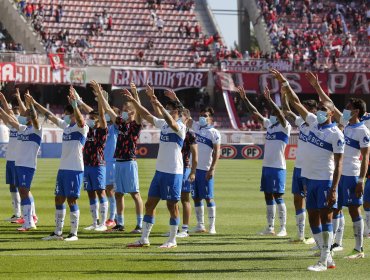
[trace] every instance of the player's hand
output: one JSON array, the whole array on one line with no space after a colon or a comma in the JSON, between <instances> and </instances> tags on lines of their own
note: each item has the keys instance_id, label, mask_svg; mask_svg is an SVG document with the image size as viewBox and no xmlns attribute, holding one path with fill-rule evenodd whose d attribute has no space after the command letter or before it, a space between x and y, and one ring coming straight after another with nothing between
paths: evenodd
<instances>
[{"instance_id":1,"label":"player's hand","mask_svg":"<svg viewBox=\"0 0 370 280\"><path fill-rule=\"evenodd\" d=\"M244 88L242 86L238 86L237 88L236 86L236 89L242 99L246 99L246 94Z\"/></svg>"},{"instance_id":2,"label":"player's hand","mask_svg":"<svg viewBox=\"0 0 370 280\"><path fill-rule=\"evenodd\" d=\"M269 90L267 86L266 86L264 90L264 96L266 99L266 100L270 101L271 99L271 95Z\"/></svg>"},{"instance_id":3,"label":"player's hand","mask_svg":"<svg viewBox=\"0 0 370 280\"><path fill-rule=\"evenodd\" d=\"M315 86L319 85L319 81L317 73L316 75L311 72L312 71L307 71L305 74L305 76L308 81L311 85L311 86L315 87Z\"/></svg>"},{"instance_id":4,"label":"player's hand","mask_svg":"<svg viewBox=\"0 0 370 280\"><path fill-rule=\"evenodd\" d=\"M193 183L195 180L195 171L191 171L191 172L188 177L188 181L191 183Z\"/></svg>"},{"instance_id":5,"label":"player's hand","mask_svg":"<svg viewBox=\"0 0 370 280\"><path fill-rule=\"evenodd\" d=\"M209 169L211 170L207 171L206 175L206 179L207 181L213 178L214 176L214 170L213 169Z\"/></svg>"},{"instance_id":6,"label":"player's hand","mask_svg":"<svg viewBox=\"0 0 370 280\"><path fill-rule=\"evenodd\" d=\"M19 88L16 88L16 91L14 95L16 98L20 98L20 95Z\"/></svg>"},{"instance_id":7,"label":"player's hand","mask_svg":"<svg viewBox=\"0 0 370 280\"><path fill-rule=\"evenodd\" d=\"M138 94L136 86L134 82L132 80L130 84L131 92L133 95L137 95Z\"/></svg>"},{"instance_id":8,"label":"player's hand","mask_svg":"<svg viewBox=\"0 0 370 280\"><path fill-rule=\"evenodd\" d=\"M154 89L148 85L146 87L146 93L148 97L152 98L154 95L155 97L154 93Z\"/></svg>"},{"instance_id":9,"label":"player's hand","mask_svg":"<svg viewBox=\"0 0 370 280\"><path fill-rule=\"evenodd\" d=\"M126 97L128 101L133 101L135 100L129 90L128 92L128 89L124 89L120 92L125 96L125 99Z\"/></svg>"},{"instance_id":10,"label":"player's hand","mask_svg":"<svg viewBox=\"0 0 370 280\"><path fill-rule=\"evenodd\" d=\"M270 69L269 72L280 82L278 83L282 83L287 82L287 80L278 70L274 69Z\"/></svg>"},{"instance_id":11,"label":"player's hand","mask_svg":"<svg viewBox=\"0 0 370 280\"><path fill-rule=\"evenodd\" d=\"M172 100L176 100L177 98L177 97L174 91L172 90L166 90L164 93L164 95Z\"/></svg>"},{"instance_id":12,"label":"player's hand","mask_svg":"<svg viewBox=\"0 0 370 280\"><path fill-rule=\"evenodd\" d=\"M91 86L92 86L94 95L97 96L100 92L101 94L101 87L97 82L93 80L93 81L90 82Z\"/></svg>"},{"instance_id":13,"label":"player's hand","mask_svg":"<svg viewBox=\"0 0 370 280\"><path fill-rule=\"evenodd\" d=\"M358 182L355 189L355 194L357 198L359 198L363 195L364 191L364 182L362 181L358 181Z\"/></svg>"},{"instance_id":14,"label":"player's hand","mask_svg":"<svg viewBox=\"0 0 370 280\"><path fill-rule=\"evenodd\" d=\"M24 97L25 97L25 102L29 104L34 104L34 100L33 98L29 93L29 91L27 91L27 92Z\"/></svg>"},{"instance_id":15,"label":"player's hand","mask_svg":"<svg viewBox=\"0 0 370 280\"><path fill-rule=\"evenodd\" d=\"M331 188L328 193L327 196L327 204L328 208L332 208L333 206L336 202L337 198L337 194L335 189Z\"/></svg>"}]
</instances>

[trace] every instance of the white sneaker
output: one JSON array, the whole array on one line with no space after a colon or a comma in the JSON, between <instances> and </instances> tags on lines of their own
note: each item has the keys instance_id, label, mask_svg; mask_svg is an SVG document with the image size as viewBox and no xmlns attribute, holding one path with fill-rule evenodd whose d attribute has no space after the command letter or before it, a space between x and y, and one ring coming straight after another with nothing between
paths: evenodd
<instances>
[{"instance_id":1,"label":"white sneaker","mask_svg":"<svg viewBox=\"0 0 370 280\"><path fill-rule=\"evenodd\" d=\"M42 238L42 240L46 241L57 240L63 240L63 236L62 235L58 235L53 232L54 233L52 233L48 236Z\"/></svg>"},{"instance_id":2,"label":"white sneaker","mask_svg":"<svg viewBox=\"0 0 370 280\"><path fill-rule=\"evenodd\" d=\"M175 242L170 242L168 241L166 242L162 245L158 247L161 248L168 249L175 248L177 247L177 243Z\"/></svg>"},{"instance_id":3,"label":"white sneaker","mask_svg":"<svg viewBox=\"0 0 370 280\"><path fill-rule=\"evenodd\" d=\"M311 245L315 244L315 242L314 238L310 237L311 238L305 238L303 241L303 243L307 245Z\"/></svg>"},{"instance_id":4,"label":"white sneaker","mask_svg":"<svg viewBox=\"0 0 370 280\"><path fill-rule=\"evenodd\" d=\"M104 224L102 224L98 226L93 230L100 232L106 231L108 229L106 225Z\"/></svg>"},{"instance_id":5,"label":"white sneaker","mask_svg":"<svg viewBox=\"0 0 370 280\"><path fill-rule=\"evenodd\" d=\"M203 225L198 225L191 231L197 233L202 233L206 232L205 226Z\"/></svg>"},{"instance_id":6,"label":"white sneaker","mask_svg":"<svg viewBox=\"0 0 370 280\"><path fill-rule=\"evenodd\" d=\"M216 234L216 232L215 227L210 227L209 232L209 234Z\"/></svg>"},{"instance_id":7,"label":"white sneaker","mask_svg":"<svg viewBox=\"0 0 370 280\"><path fill-rule=\"evenodd\" d=\"M72 241L77 241L78 239L78 238L75 234L71 233L70 233L67 238L66 238L63 240L69 242Z\"/></svg>"},{"instance_id":8,"label":"white sneaker","mask_svg":"<svg viewBox=\"0 0 370 280\"><path fill-rule=\"evenodd\" d=\"M326 266L319 261L317 264L313 265L308 267L307 269L310 271L318 272L325 271L327 270L327 266Z\"/></svg>"},{"instance_id":9,"label":"white sneaker","mask_svg":"<svg viewBox=\"0 0 370 280\"><path fill-rule=\"evenodd\" d=\"M275 235L275 233L274 228L268 227L263 231L258 233L260 234L258 235L263 235L261 236L268 235Z\"/></svg>"},{"instance_id":10,"label":"white sneaker","mask_svg":"<svg viewBox=\"0 0 370 280\"><path fill-rule=\"evenodd\" d=\"M283 228L275 235L279 237L283 237L287 236L287 232L285 228Z\"/></svg>"},{"instance_id":11,"label":"white sneaker","mask_svg":"<svg viewBox=\"0 0 370 280\"><path fill-rule=\"evenodd\" d=\"M332 247L332 251L335 252L343 251L343 246L336 243L334 243Z\"/></svg>"},{"instance_id":12,"label":"white sneaker","mask_svg":"<svg viewBox=\"0 0 370 280\"><path fill-rule=\"evenodd\" d=\"M184 238L189 237L189 234L187 230L183 230L185 231L182 231L178 233L177 233L176 237L179 238Z\"/></svg>"},{"instance_id":13,"label":"white sneaker","mask_svg":"<svg viewBox=\"0 0 370 280\"><path fill-rule=\"evenodd\" d=\"M95 225L93 224L85 228L84 229L84 230L89 231L95 230L98 226L99 225Z\"/></svg>"},{"instance_id":14,"label":"white sneaker","mask_svg":"<svg viewBox=\"0 0 370 280\"><path fill-rule=\"evenodd\" d=\"M354 249L351 253L343 258L347 259L360 259L365 257L365 255L363 251L361 252L360 252L355 249Z\"/></svg>"}]
</instances>

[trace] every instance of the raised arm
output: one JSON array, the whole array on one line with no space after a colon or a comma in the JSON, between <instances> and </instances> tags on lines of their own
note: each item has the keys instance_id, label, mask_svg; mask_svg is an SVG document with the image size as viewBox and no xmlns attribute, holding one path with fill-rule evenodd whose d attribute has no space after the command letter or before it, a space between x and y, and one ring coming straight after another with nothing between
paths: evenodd
<instances>
[{"instance_id":1,"label":"raised arm","mask_svg":"<svg viewBox=\"0 0 370 280\"><path fill-rule=\"evenodd\" d=\"M176 94L173 90L166 90L164 93L164 95L174 101L176 101L180 103L182 102L178 99L178 98Z\"/></svg>"},{"instance_id":2,"label":"raised arm","mask_svg":"<svg viewBox=\"0 0 370 280\"><path fill-rule=\"evenodd\" d=\"M270 92L267 86L266 86L264 91L264 95L266 99L270 105L272 109L272 110L277 118L279 122L283 127L287 127L287 122L282 111L279 108L272 99L270 93Z\"/></svg>"},{"instance_id":3,"label":"raised arm","mask_svg":"<svg viewBox=\"0 0 370 280\"><path fill-rule=\"evenodd\" d=\"M74 113L76 120L77 125L81 128L84 127L85 124L84 119L78 107L77 101L76 97L74 93L74 89L71 85L69 92L69 99L72 106L74 110Z\"/></svg>"},{"instance_id":4,"label":"raised arm","mask_svg":"<svg viewBox=\"0 0 370 280\"><path fill-rule=\"evenodd\" d=\"M132 95L136 101L140 104L141 104L141 103L136 86L134 82L131 82L130 85ZM141 118L140 114L136 113L135 116L135 122L138 124L142 123L141 122Z\"/></svg>"},{"instance_id":5,"label":"raised arm","mask_svg":"<svg viewBox=\"0 0 370 280\"><path fill-rule=\"evenodd\" d=\"M4 109L0 107L0 114L2 119L8 124L14 128L18 130L19 130L19 122L16 120L10 115L6 113Z\"/></svg>"},{"instance_id":6,"label":"raised arm","mask_svg":"<svg viewBox=\"0 0 370 280\"><path fill-rule=\"evenodd\" d=\"M132 103L135 107L137 113L140 114L141 118L146 120L148 122L153 125L155 125L154 121L154 117L147 109L137 102L137 100L133 97L129 91L125 91L124 94L126 97L128 101L132 102Z\"/></svg>"},{"instance_id":7,"label":"raised arm","mask_svg":"<svg viewBox=\"0 0 370 280\"><path fill-rule=\"evenodd\" d=\"M5 97L1 91L0 94L0 102L4 110L7 114L11 115L11 110L7 101Z\"/></svg>"},{"instance_id":8,"label":"raised arm","mask_svg":"<svg viewBox=\"0 0 370 280\"><path fill-rule=\"evenodd\" d=\"M241 98L246 106L248 111L251 113L257 118L258 122L263 123L264 118L258 111L255 106L251 103L247 97L244 89L242 86L238 86L237 88L237 92L238 92Z\"/></svg>"},{"instance_id":9,"label":"raised arm","mask_svg":"<svg viewBox=\"0 0 370 280\"><path fill-rule=\"evenodd\" d=\"M38 116L36 111L34 105L33 99L29 93L28 91L25 95L26 108L27 106L30 112L30 115L33 126L38 130L40 130L40 125L38 120Z\"/></svg>"},{"instance_id":10,"label":"raised arm","mask_svg":"<svg viewBox=\"0 0 370 280\"><path fill-rule=\"evenodd\" d=\"M319 96L320 101L324 102L326 101L330 102L334 104L329 96L325 93L320 84L317 73L316 75L311 72L306 72L305 75L306 78L311 85L315 90ZM334 119L338 122L339 122L342 116L342 114L334 105Z\"/></svg>"},{"instance_id":11,"label":"raised arm","mask_svg":"<svg viewBox=\"0 0 370 280\"><path fill-rule=\"evenodd\" d=\"M93 111L93 108L88 105L85 103L84 103L82 99L77 92L76 89L73 88L75 97L76 97L76 101L79 106L80 106L82 111L86 114L91 113L89 112Z\"/></svg>"},{"instance_id":12,"label":"raised arm","mask_svg":"<svg viewBox=\"0 0 370 280\"><path fill-rule=\"evenodd\" d=\"M56 117L53 113L38 103L34 100L33 101L34 107L43 115L53 123L57 126L60 120L60 119Z\"/></svg>"},{"instance_id":13,"label":"raised arm","mask_svg":"<svg viewBox=\"0 0 370 280\"><path fill-rule=\"evenodd\" d=\"M100 85L95 81L91 81L91 84L93 88L94 93L97 95L98 99L98 104L101 104L102 108L110 117L113 123L117 122L116 121L117 115L114 111L110 106L107 100L105 99L103 95L103 91Z\"/></svg>"},{"instance_id":14,"label":"raised arm","mask_svg":"<svg viewBox=\"0 0 370 280\"><path fill-rule=\"evenodd\" d=\"M169 126L170 127L176 132L178 132L180 128L176 120L175 121L172 117L163 106L155 96L154 95L152 102L153 106L159 107L158 108L159 110L163 116L164 119Z\"/></svg>"},{"instance_id":15,"label":"raised arm","mask_svg":"<svg viewBox=\"0 0 370 280\"><path fill-rule=\"evenodd\" d=\"M295 121L297 117L297 115L291 111L289 104L288 98L287 96L285 87L281 87L281 94L282 110L284 114L286 119L292 124L295 124Z\"/></svg>"},{"instance_id":16,"label":"raised arm","mask_svg":"<svg viewBox=\"0 0 370 280\"><path fill-rule=\"evenodd\" d=\"M19 107L20 113L21 115L25 115L26 113L27 108L26 107L22 100L20 95L19 88L16 88L16 91L15 96L17 100ZM29 91L26 92L29 93Z\"/></svg>"},{"instance_id":17,"label":"raised arm","mask_svg":"<svg viewBox=\"0 0 370 280\"><path fill-rule=\"evenodd\" d=\"M102 105L102 102L99 102L99 96L98 98L98 109L100 121L101 128L106 129L107 127L107 122L105 117L105 113L104 109Z\"/></svg>"},{"instance_id":18,"label":"raised arm","mask_svg":"<svg viewBox=\"0 0 370 280\"><path fill-rule=\"evenodd\" d=\"M164 118L164 117L158 107L153 105L152 101L156 99L156 97L154 93L154 89L148 85L147 85L146 89L146 93L149 98L150 98L155 114L158 118Z\"/></svg>"},{"instance_id":19,"label":"raised arm","mask_svg":"<svg viewBox=\"0 0 370 280\"><path fill-rule=\"evenodd\" d=\"M305 120L309 112L308 111L301 103L298 97L289 84L287 80L280 72L275 69L271 69L270 72L279 82L282 87L284 87L285 92L287 95L289 102L302 118Z\"/></svg>"}]
</instances>

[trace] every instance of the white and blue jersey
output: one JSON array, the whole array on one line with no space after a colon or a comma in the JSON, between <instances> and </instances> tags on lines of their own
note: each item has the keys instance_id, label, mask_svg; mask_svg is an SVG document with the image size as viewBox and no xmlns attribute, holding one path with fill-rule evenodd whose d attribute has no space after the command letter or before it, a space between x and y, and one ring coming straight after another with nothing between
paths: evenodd
<instances>
[{"instance_id":1,"label":"white and blue jersey","mask_svg":"<svg viewBox=\"0 0 370 280\"><path fill-rule=\"evenodd\" d=\"M362 123L363 121L365 125L370 131L370 113L366 113L361 119Z\"/></svg>"},{"instance_id":2,"label":"white and blue jersey","mask_svg":"<svg viewBox=\"0 0 370 280\"><path fill-rule=\"evenodd\" d=\"M18 129L17 139L18 143L16 147L15 166L20 166L29 168L36 169L37 163L37 156L40 148L42 137L42 128L37 129L33 126L19 125L19 131Z\"/></svg>"},{"instance_id":3,"label":"white and blue jersey","mask_svg":"<svg viewBox=\"0 0 370 280\"><path fill-rule=\"evenodd\" d=\"M18 138L18 131L17 129L12 127L13 126L8 126L9 130L9 140L7 148L6 156L6 160L15 162L17 151L16 144L17 146L18 141L17 136Z\"/></svg>"},{"instance_id":4,"label":"white and blue jersey","mask_svg":"<svg viewBox=\"0 0 370 280\"><path fill-rule=\"evenodd\" d=\"M286 121L286 127L284 127L278 122L272 125L269 119L263 118L263 126L267 129L264 156L263 163L263 167L277 168L282 169L286 169L285 150L286 146L288 143L291 130L291 125Z\"/></svg>"},{"instance_id":5,"label":"white and blue jersey","mask_svg":"<svg viewBox=\"0 0 370 280\"><path fill-rule=\"evenodd\" d=\"M332 180L334 169L334 154L344 153L344 137L342 133L335 123L324 125L318 125L316 115L309 113L306 118L306 123L308 123L310 127L309 134L307 138L307 142L310 152L306 154L306 160L308 164L302 170L302 177L314 180Z\"/></svg>"},{"instance_id":6,"label":"white and blue jersey","mask_svg":"<svg viewBox=\"0 0 370 280\"><path fill-rule=\"evenodd\" d=\"M210 169L212 162L212 158L214 145L221 144L221 137L219 131L213 127L209 126L201 127L198 122L193 122L192 128L194 132L196 137L196 141L198 145L198 160L197 169L207 171Z\"/></svg>"}]
</instances>

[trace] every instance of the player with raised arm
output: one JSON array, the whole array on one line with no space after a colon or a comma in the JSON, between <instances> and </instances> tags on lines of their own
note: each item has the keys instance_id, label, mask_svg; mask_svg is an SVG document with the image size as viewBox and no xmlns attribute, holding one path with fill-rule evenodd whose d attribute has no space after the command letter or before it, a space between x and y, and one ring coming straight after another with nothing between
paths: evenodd
<instances>
[{"instance_id":1,"label":"player with raised arm","mask_svg":"<svg viewBox=\"0 0 370 280\"><path fill-rule=\"evenodd\" d=\"M291 111L287 98L284 87L281 87L281 93L282 107L284 114L288 120L299 128L299 138L296 153L296 157L292 180L292 192L294 196L294 203L296 214L297 237L290 240L293 242L301 242L305 244L312 244L316 242L311 238L305 239L305 224L306 218L305 199L306 193L305 178L301 177L303 165L311 164L305 160L306 154L310 152L309 147L307 144L307 138L309 134L309 126L302 118ZM309 112L315 114L317 110L317 102L314 100L304 100L302 103Z\"/></svg>"},{"instance_id":2,"label":"player with raised arm","mask_svg":"<svg viewBox=\"0 0 370 280\"><path fill-rule=\"evenodd\" d=\"M278 71L273 69L269 70L285 89L290 103L310 127L307 143L310 147L310 152L306 156L306 160L310 163L307 167L302 169L302 176L306 178L307 194L306 204L309 216L309 221L314 238L320 249L321 253L320 260L314 265L307 267L311 271L324 271L328 268L335 268L335 264L332 258L330 251L333 238L333 227L332 223L333 209L337 207L336 203L337 189L342 171L342 167L344 148L344 135L332 120L335 109L334 103L327 101L320 101L316 115L312 114L304 107L284 76Z\"/></svg>"},{"instance_id":3,"label":"player with raised arm","mask_svg":"<svg viewBox=\"0 0 370 280\"><path fill-rule=\"evenodd\" d=\"M6 184L8 184L11 196L11 200L13 209L13 215L9 218L5 220L14 223L21 218L21 200L18 189L15 184L15 164L17 139L18 134L18 130L10 125L0 113L0 118L2 119L9 129L9 140L7 148L6 157ZM4 95L0 91L0 101L3 108L6 113L11 116L17 120L19 115L19 106L10 106L7 101Z\"/></svg>"},{"instance_id":4,"label":"player with raised arm","mask_svg":"<svg viewBox=\"0 0 370 280\"><path fill-rule=\"evenodd\" d=\"M89 118L85 121L89 127L89 129L83 151L84 169L84 187L88 194L90 205L90 210L93 221L92 225L85 228L85 230L105 231L107 228L106 223L108 211L108 202L105 191L106 185L106 170L104 154L104 149L106 144L108 131L104 111L101 100L98 99L98 112L94 111L89 111ZM100 210L100 216L101 220L99 225L99 208ZM94 87L94 91L99 90ZM98 198L100 204L98 204Z\"/></svg>"},{"instance_id":5,"label":"player with raised arm","mask_svg":"<svg viewBox=\"0 0 370 280\"><path fill-rule=\"evenodd\" d=\"M280 224L280 230L276 235L280 237L283 237L287 235L286 226L286 219L287 215L286 206L283 197L285 192L286 176L286 171L285 148L288 143L291 130L291 126L285 118L283 113L272 100L268 88L265 88L264 95L272 109L272 112L269 119L263 117L252 104L248 99L243 88L238 86L238 92L249 110L267 130L262 173L260 190L264 192L267 211L267 228L259 234L264 235L275 235L274 224L276 209L276 203L278 209Z\"/></svg>"},{"instance_id":6,"label":"player with raised arm","mask_svg":"<svg viewBox=\"0 0 370 280\"><path fill-rule=\"evenodd\" d=\"M101 101L104 109L107 113L113 123L117 126L118 134L117 142L114 157L116 159L115 172L115 195L117 207L117 218L116 225L112 228L108 230L112 232L125 230L124 223L124 195L129 193L134 200L137 220L135 229L130 233L141 233L143 216L143 204L139 188L138 165L137 166L136 155L137 141L139 140L140 132L142 128L140 115L136 111L131 101L125 101L122 106L122 111L121 115L117 115L115 111L110 106L106 100L102 96L102 90L99 90L99 86L96 84L99 101ZM132 93L136 102L140 102L137 93L135 85L131 84ZM129 92L125 90L127 97Z\"/></svg>"},{"instance_id":7,"label":"player with raised arm","mask_svg":"<svg viewBox=\"0 0 370 280\"><path fill-rule=\"evenodd\" d=\"M37 164L37 155L40 148L42 137L42 128L38 121L38 117L35 109L33 100L27 91L25 98L27 109L25 113L25 116L19 117L19 122L11 115L10 115L1 108L0 109L3 118L10 125L18 130L18 135L17 137L18 141L15 162L15 186L18 187L21 200L21 204L23 207L23 217L24 221L23 226L17 229L19 231L28 231L36 228L35 222L33 217L34 215L31 204L33 199L32 195L30 194L30 190Z\"/></svg>"},{"instance_id":8,"label":"player with raised arm","mask_svg":"<svg viewBox=\"0 0 370 280\"><path fill-rule=\"evenodd\" d=\"M71 228L70 233L64 241L78 241L78 235L77 237L80 213L77 201L80 195L80 190L83 183L84 164L83 161L83 149L89 128L85 123L84 119L79 109L72 85L69 91L69 99L71 104L66 106L64 110L64 119L58 118L48 110L39 104L35 103L36 109L57 126L63 129L62 153L56 181L55 194L55 205L56 209L55 216L55 221L56 225L55 230L48 236L41 239L46 240L63 240L62 234L63 230L66 211L65 201L67 200L70 210L70 220Z\"/></svg>"},{"instance_id":9,"label":"player with raised arm","mask_svg":"<svg viewBox=\"0 0 370 280\"><path fill-rule=\"evenodd\" d=\"M165 109L157 99L153 93L151 100L153 106L157 106L164 118L165 119L159 119L153 116L130 95L126 91L126 96L134 105L137 111L142 118L161 130L159 148L156 164L156 171L148 192L148 198L145 207L146 213L144 217L143 228L141 238L137 241L126 246L129 248L150 247L149 236L154 223L155 210L157 205L161 199L167 201L167 205L170 215L170 234L169 239L159 248L172 248L177 247L176 236L180 220L179 215L178 202L180 199L183 174L183 162L181 152L186 133L186 127L182 122L180 117L183 109L183 107L180 103L172 101L168 102ZM154 91L151 87L147 85L147 91Z\"/></svg>"}]
</instances>

